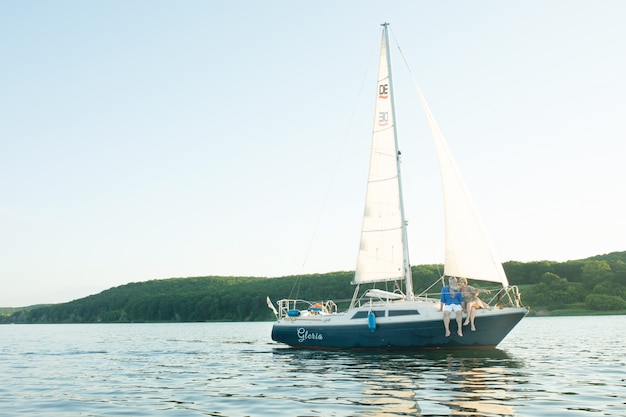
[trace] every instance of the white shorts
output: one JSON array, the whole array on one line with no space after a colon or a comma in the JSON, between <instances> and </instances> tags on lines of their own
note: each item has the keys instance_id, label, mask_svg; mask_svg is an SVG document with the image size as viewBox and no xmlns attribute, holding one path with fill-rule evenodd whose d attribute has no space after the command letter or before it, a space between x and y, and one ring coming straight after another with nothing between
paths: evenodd
<instances>
[{"instance_id":1,"label":"white shorts","mask_svg":"<svg viewBox=\"0 0 626 417\"><path fill-rule=\"evenodd\" d=\"M462 311L462 306L458 304L446 304L445 306L444 304L443 310L446 311L455 312Z\"/></svg>"}]
</instances>

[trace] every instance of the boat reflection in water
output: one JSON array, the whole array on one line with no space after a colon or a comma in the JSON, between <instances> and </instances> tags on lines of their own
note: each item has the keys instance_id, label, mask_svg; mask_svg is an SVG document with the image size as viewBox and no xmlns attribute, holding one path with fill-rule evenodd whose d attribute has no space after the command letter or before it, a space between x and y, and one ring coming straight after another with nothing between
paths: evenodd
<instances>
[{"instance_id":1,"label":"boat reflection in water","mask_svg":"<svg viewBox=\"0 0 626 417\"><path fill-rule=\"evenodd\" d=\"M498 416L506 416L515 414L513 409L507 405L513 397L510 393L515 382L515 373L511 371L510 363L503 369L501 362L497 367L484 358L474 357L461 358L448 354L446 358L447 367L445 371L446 382L453 393L448 404L448 409L453 412L458 412L463 415ZM495 350L491 352L503 354L503 352Z\"/></svg>"},{"instance_id":2,"label":"boat reflection in water","mask_svg":"<svg viewBox=\"0 0 626 417\"><path fill-rule=\"evenodd\" d=\"M324 403L332 415L370 416L445 415L453 414L475 416L508 416L516 413L509 405L511 397L520 376L520 363L501 350L495 349L385 353L380 354L337 351L332 352L285 349L274 349L275 358L284 371L284 383L302 387L300 398L293 398L294 401L315 405L324 414Z\"/></svg>"}]
</instances>

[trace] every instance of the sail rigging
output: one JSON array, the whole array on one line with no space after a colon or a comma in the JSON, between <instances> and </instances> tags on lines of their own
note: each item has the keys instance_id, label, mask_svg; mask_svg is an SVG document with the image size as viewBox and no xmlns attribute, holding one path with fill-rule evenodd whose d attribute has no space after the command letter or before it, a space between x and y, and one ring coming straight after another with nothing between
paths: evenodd
<instances>
[{"instance_id":1,"label":"sail rigging","mask_svg":"<svg viewBox=\"0 0 626 417\"><path fill-rule=\"evenodd\" d=\"M412 293L406 226L402 196L402 187L400 171L400 153L398 147L388 32L388 25L384 24L378 75L375 113L365 210L363 221L359 253L354 283L362 283L405 279L407 286L407 295ZM423 106L431 133L439 165L444 204L445 238L446 243L444 275L461 276L472 279L501 283L505 288L509 284L501 262L495 252L462 177L425 99L409 68L413 82Z\"/></svg>"},{"instance_id":2,"label":"sail rigging","mask_svg":"<svg viewBox=\"0 0 626 417\"><path fill-rule=\"evenodd\" d=\"M400 154L398 148L393 91L392 74L390 68L390 56L387 24L384 23L377 82L375 113L367 188L359 251L354 283L358 284L372 282L398 280L405 279L407 287L406 292L408 297L412 295L412 291L405 219L402 198L402 188L399 162Z\"/></svg>"},{"instance_id":3,"label":"sail rigging","mask_svg":"<svg viewBox=\"0 0 626 417\"><path fill-rule=\"evenodd\" d=\"M272 339L298 348L333 349L390 349L460 347L495 347L528 312L528 308L520 307L519 292L515 286L509 287L501 265L487 243L485 251L477 247L488 242L468 193L434 119L415 81L434 139L439 162L444 192L445 208L447 252L445 274L501 282L506 288L500 294L507 294L511 306L503 305L504 295L494 308L480 310L475 319L480 323L477 331L462 334L460 322L457 334L444 331L444 316L438 299L425 296L414 297L408 251L407 230L403 205L402 182L394 103L394 93L390 57L388 24L384 23L376 88L375 111L365 203L357 265L353 283L357 285L350 307L345 311L338 311L334 300L310 301L290 298L278 300L276 310L268 297L268 306L278 319L272 328ZM405 280L406 288L404 292L370 288L359 297L360 284Z\"/></svg>"}]
</instances>

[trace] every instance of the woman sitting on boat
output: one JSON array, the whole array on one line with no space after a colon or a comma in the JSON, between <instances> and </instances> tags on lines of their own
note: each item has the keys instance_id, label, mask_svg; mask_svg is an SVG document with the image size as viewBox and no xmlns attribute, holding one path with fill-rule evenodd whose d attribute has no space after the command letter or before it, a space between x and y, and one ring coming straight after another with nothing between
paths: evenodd
<instances>
[{"instance_id":1,"label":"woman sitting on boat","mask_svg":"<svg viewBox=\"0 0 626 417\"><path fill-rule=\"evenodd\" d=\"M481 309L492 309L477 296L481 293L491 294L491 290L478 289L469 285L466 278L462 277L458 279L459 287L462 292L463 298L466 305L467 318L463 324L465 326L471 323L471 331L475 331L476 329L474 321L475 321L476 310Z\"/></svg>"}]
</instances>

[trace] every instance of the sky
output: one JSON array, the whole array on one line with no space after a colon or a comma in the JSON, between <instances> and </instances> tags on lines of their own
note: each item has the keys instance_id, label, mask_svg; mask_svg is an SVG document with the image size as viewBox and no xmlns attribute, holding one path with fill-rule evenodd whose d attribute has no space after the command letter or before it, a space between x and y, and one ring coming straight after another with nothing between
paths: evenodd
<instances>
[{"instance_id":1,"label":"sky","mask_svg":"<svg viewBox=\"0 0 626 417\"><path fill-rule=\"evenodd\" d=\"M573 260L626 249L626 165L623 161L626 150L626 2L618 0L440 1L393 1L347 0L339 2L249 1L60 1L4 0L0 6L0 306L12 307L72 301L126 283L174 277L209 276L275 276L355 270L372 128L377 58L383 21L391 23L396 104L412 264L443 262L443 229L437 167L424 115L396 47L401 49L455 157L502 261Z\"/></svg>"}]
</instances>

